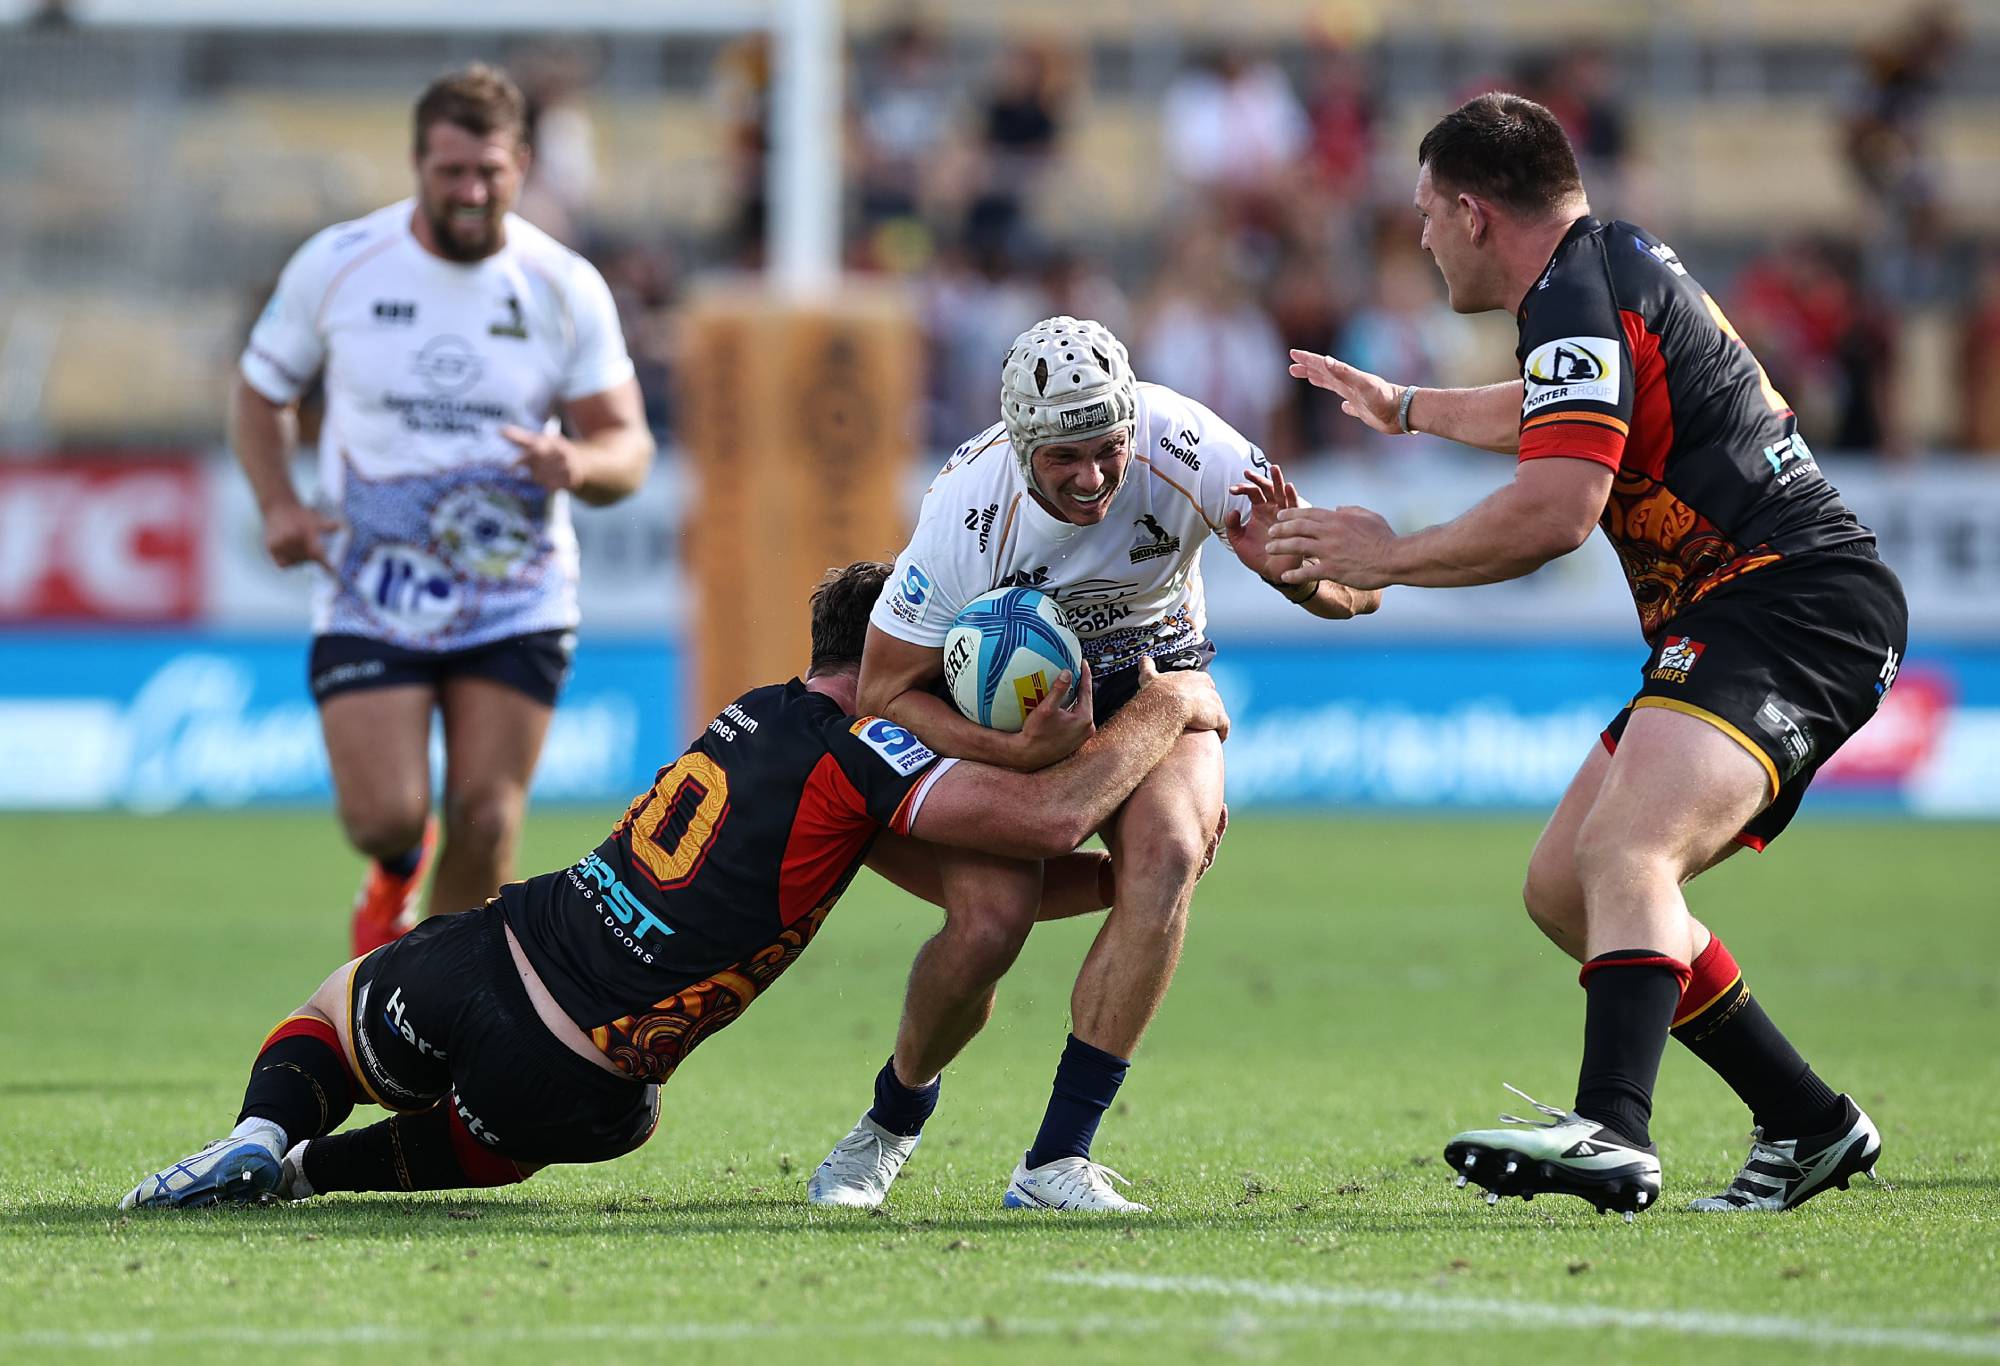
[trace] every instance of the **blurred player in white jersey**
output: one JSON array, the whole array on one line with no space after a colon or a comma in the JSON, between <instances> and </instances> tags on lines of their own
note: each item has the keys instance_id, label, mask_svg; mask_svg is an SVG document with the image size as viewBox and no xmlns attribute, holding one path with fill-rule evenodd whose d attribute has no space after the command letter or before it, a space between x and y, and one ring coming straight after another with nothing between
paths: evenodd
<instances>
[{"instance_id":1,"label":"blurred player in white jersey","mask_svg":"<svg viewBox=\"0 0 2000 1366\"><path fill-rule=\"evenodd\" d=\"M654 449L608 287L589 263L512 213L529 160L522 95L501 71L476 65L435 81L415 106L413 159L418 195L315 235L290 260L242 355L231 415L231 442L260 504L267 550L279 567L317 563L310 672L345 833L373 861L353 914L353 952L366 953L409 927L438 826L430 818L428 739L434 709L442 713L446 756L443 833L430 909L451 912L479 905L508 878L528 786L575 643L577 556L567 500L613 503L643 483ZM306 506L289 477L300 395L316 372L324 374L325 414L319 452L322 506Z\"/></svg>"},{"instance_id":2,"label":"blurred player in white jersey","mask_svg":"<svg viewBox=\"0 0 2000 1366\"><path fill-rule=\"evenodd\" d=\"M1205 668L1215 651L1207 640L1199 551L1211 535L1224 535L1240 561L1270 581L1299 562L1270 560L1256 532L1298 497L1262 453L1200 403L1161 386L1136 382L1123 345L1100 323L1063 316L1045 320L1017 338L1002 367L1002 421L956 450L926 495L917 527L872 615L859 685L862 710L892 718L941 753L1024 770L1056 761L1087 737L1089 725L1013 735L974 725L938 694L946 632L969 600L1000 586L1027 585L1054 596L1083 644L1100 723L1134 695L1144 658L1163 670ZM1010 1208L1144 1210L1112 1189L1109 1170L1090 1160L1091 1140L1168 985L1178 959L1188 903L1222 821L1223 761L1216 736L1185 736L1102 830L1116 871L1112 910L1081 968L1071 999L1072 1026L1044 1123L1002 1197ZM1014 960L1036 915L1042 865L959 851L939 851L947 923L914 963L894 1055L877 1076L875 1104L814 1174L808 1197L819 1204L878 1206L936 1104L940 1072L989 1018L997 982ZM1326 583L1280 589L1314 616L1340 619L1375 610L1381 595Z\"/></svg>"}]
</instances>

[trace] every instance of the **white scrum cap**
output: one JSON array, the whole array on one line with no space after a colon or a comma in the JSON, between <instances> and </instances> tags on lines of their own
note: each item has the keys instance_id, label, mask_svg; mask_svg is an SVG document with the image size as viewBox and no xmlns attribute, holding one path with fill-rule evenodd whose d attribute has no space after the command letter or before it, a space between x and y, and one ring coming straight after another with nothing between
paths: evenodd
<instances>
[{"instance_id":1,"label":"white scrum cap","mask_svg":"<svg viewBox=\"0 0 2000 1366\"><path fill-rule=\"evenodd\" d=\"M1043 320L1018 336L1003 364L1001 399L1003 420L1018 463L1027 474L1033 451L1049 443L1087 440L1136 421L1136 382L1125 346L1100 322L1061 315Z\"/></svg>"}]
</instances>

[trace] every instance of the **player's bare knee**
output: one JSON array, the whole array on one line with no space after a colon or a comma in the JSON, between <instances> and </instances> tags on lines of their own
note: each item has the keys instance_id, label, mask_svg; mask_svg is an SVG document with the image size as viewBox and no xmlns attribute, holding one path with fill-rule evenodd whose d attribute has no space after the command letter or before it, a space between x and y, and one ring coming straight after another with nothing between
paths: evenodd
<instances>
[{"instance_id":1,"label":"player's bare knee","mask_svg":"<svg viewBox=\"0 0 2000 1366\"><path fill-rule=\"evenodd\" d=\"M1556 867L1554 857L1539 849L1531 860L1522 888L1523 905L1530 920L1554 941L1564 942L1568 935L1581 928L1582 911L1575 874L1566 861Z\"/></svg>"},{"instance_id":2,"label":"player's bare knee","mask_svg":"<svg viewBox=\"0 0 2000 1366\"><path fill-rule=\"evenodd\" d=\"M1133 877L1159 887L1192 886L1206 854L1213 823L1205 827L1192 818L1162 823L1136 835L1123 830L1115 858L1121 882L1126 879L1128 869Z\"/></svg>"},{"instance_id":3,"label":"player's bare knee","mask_svg":"<svg viewBox=\"0 0 2000 1366\"><path fill-rule=\"evenodd\" d=\"M1575 875L1586 905L1590 904L1593 894L1616 893L1623 889L1662 880L1671 885L1679 885L1678 869L1665 851L1633 838L1627 833L1614 833L1587 823L1577 839L1574 857Z\"/></svg>"},{"instance_id":4,"label":"player's bare knee","mask_svg":"<svg viewBox=\"0 0 2000 1366\"><path fill-rule=\"evenodd\" d=\"M427 812L425 804L343 801L340 806L340 818L347 836L356 849L372 858L392 859L407 853L422 843Z\"/></svg>"},{"instance_id":5,"label":"player's bare knee","mask_svg":"<svg viewBox=\"0 0 2000 1366\"><path fill-rule=\"evenodd\" d=\"M520 826L524 804L519 795L509 790L453 794L446 799L444 811L445 839L462 854L482 853L496 855L512 843Z\"/></svg>"},{"instance_id":6,"label":"player's bare knee","mask_svg":"<svg viewBox=\"0 0 2000 1366\"><path fill-rule=\"evenodd\" d=\"M1018 916L996 912L989 914L974 913L954 916L944 932L954 957L969 972L996 980L1010 968L1025 944L1033 923L1032 916L1024 921Z\"/></svg>"},{"instance_id":7,"label":"player's bare knee","mask_svg":"<svg viewBox=\"0 0 2000 1366\"><path fill-rule=\"evenodd\" d=\"M343 966L328 976L301 1007L293 1013L318 1018L330 1024L337 1024L337 1016L346 1009L348 987L350 975L348 966Z\"/></svg>"}]
</instances>

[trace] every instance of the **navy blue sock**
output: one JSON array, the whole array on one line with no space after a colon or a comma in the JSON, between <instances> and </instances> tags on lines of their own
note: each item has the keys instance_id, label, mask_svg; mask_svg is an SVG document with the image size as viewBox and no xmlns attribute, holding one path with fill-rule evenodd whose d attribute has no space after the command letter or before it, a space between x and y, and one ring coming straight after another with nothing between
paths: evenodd
<instances>
[{"instance_id":1,"label":"navy blue sock","mask_svg":"<svg viewBox=\"0 0 2000 1366\"><path fill-rule=\"evenodd\" d=\"M422 847L421 843L397 857L375 860L386 872L398 878L407 878L417 870L422 858Z\"/></svg>"},{"instance_id":2,"label":"navy blue sock","mask_svg":"<svg viewBox=\"0 0 2000 1366\"><path fill-rule=\"evenodd\" d=\"M895 1073L892 1057L879 1072L875 1082L875 1099L868 1116L878 1125L891 1133L906 1137L917 1135L936 1108L941 1088L941 1078L934 1079L924 1088L911 1088L902 1083Z\"/></svg>"},{"instance_id":3,"label":"navy blue sock","mask_svg":"<svg viewBox=\"0 0 2000 1366\"><path fill-rule=\"evenodd\" d=\"M1032 1169L1067 1156L1088 1157L1096 1129L1115 1097L1129 1067L1129 1062L1069 1035L1055 1078L1051 1100L1034 1144L1025 1163Z\"/></svg>"}]
</instances>

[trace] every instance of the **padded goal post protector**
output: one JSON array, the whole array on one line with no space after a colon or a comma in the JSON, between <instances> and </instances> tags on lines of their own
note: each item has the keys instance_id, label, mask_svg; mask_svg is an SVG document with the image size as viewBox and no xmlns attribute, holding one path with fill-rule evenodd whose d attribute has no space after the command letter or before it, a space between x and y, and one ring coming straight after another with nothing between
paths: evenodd
<instances>
[{"instance_id":1,"label":"padded goal post protector","mask_svg":"<svg viewBox=\"0 0 2000 1366\"><path fill-rule=\"evenodd\" d=\"M908 538L903 489L921 437L921 354L915 309L907 293L889 285L849 284L821 298L789 299L754 284L715 284L699 289L685 316L680 387L683 443L694 475L683 559L693 580L688 729L697 729L743 691L804 673L810 652L807 597L825 569L861 559L893 560Z\"/></svg>"}]
</instances>

